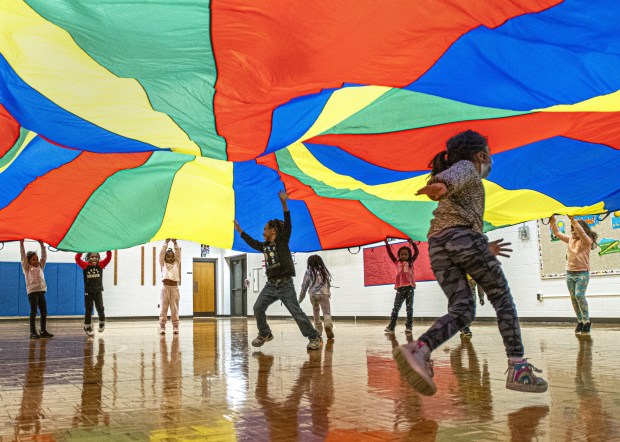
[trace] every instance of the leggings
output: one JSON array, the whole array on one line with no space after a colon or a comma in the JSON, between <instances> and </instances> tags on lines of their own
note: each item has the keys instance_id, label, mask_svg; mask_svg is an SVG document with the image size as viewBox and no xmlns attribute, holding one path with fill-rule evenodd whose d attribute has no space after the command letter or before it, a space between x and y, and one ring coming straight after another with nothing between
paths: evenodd
<instances>
[{"instance_id":1,"label":"leggings","mask_svg":"<svg viewBox=\"0 0 620 442\"><path fill-rule=\"evenodd\" d=\"M40 325L41 331L46 331L47 305L46 307L45 291L29 293L28 297L30 305L30 333L36 333L35 321L37 313L37 307L40 313Z\"/></svg>"},{"instance_id":2,"label":"leggings","mask_svg":"<svg viewBox=\"0 0 620 442\"><path fill-rule=\"evenodd\" d=\"M413 302L414 290L412 286L404 286L398 288L396 293L395 298L393 309L391 315L390 322L388 326L392 330L395 328L398 317L398 315L404 301L406 301L406 329L411 329L413 320Z\"/></svg>"},{"instance_id":3,"label":"leggings","mask_svg":"<svg viewBox=\"0 0 620 442\"><path fill-rule=\"evenodd\" d=\"M588 305L585 294L589 281L589 271L567 271L567 284L573 307L579 323L585 323L590 322Z\"/></svg>"},{"instance_id":4,"label":"leggings","mask_svg":"<svg viewBox=\"0 0 620 442\"><path fill-rule=\"evenodd\" d=\"M466 276L468 274L481 286L496 311L498 326L508 357L522 357L524 353L518 317L511 293L500 263L488 248L488 242L485 236L470 229L461 227L447 229L429 238L429 251L431 266L439 284L448 298L448 313L437 320L431 328L419 338L434 350L453 336L462 328L472 323L475 317L475 300Z\"/></svg>"}]
</instances>

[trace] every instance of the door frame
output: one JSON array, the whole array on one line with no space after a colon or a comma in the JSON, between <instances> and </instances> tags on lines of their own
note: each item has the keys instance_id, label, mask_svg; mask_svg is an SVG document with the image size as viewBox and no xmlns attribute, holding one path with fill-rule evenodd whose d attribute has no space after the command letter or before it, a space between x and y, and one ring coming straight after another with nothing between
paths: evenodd
<instances>
[{"instance_id":1,"label":"door frame","mask_svg":"<svg viewBox=\"0 0 620 442\"><path fill-rule=\"evenodd\" d=\"M192 297L193 295L193 284L194 280L193 267L193 262L210 262L214 263L215 267L214 272L214 312L212 316L216 318L218 310L217 296L218 282L218 258L200 258L194 257L192 263ZM195 318L207 317L211 317L211 314L200 315L196 315L194 311L193 298L192 299L192 316Z\"/></svg>"},{"instance_id":2,"label":"door frame","mask_svg":"<svg viewBox=\"0 0 620 442\"><path fill-rule=\"evenodd\" d=\"M242 302L243 306L242 310L245 310L245 314L241 316L236 316L241 318L248 316L247 310L248 310L247 300L248 292L247 294L248 288L244 284L245 280L248 279L247 272L247 263L248 265L247 253L243 253L227 257L229 269L230 289L229 295L230 299L230 316L234 318L233 311L233 279L232 260L243 260L244 265L242 269L242 294L244 290L245 290L245 296L242 295Z\"/></svg>"}]
</instances>

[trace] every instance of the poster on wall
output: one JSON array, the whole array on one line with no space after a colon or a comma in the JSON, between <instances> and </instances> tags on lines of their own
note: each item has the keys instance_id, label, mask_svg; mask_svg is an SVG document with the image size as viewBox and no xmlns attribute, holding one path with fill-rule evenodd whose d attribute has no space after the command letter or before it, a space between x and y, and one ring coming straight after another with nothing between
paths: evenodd
<instances>
[{"instance_id":1,"label":"poster on wall","mask_svg":"<svg viewBox=\"0 0 620 442\"><path fill-rule=\"evenodd\" d=\"M364 274L364 286L389 285L395 283L395 267L388 254L385 245L380 246L363 248ZM428 253L428 243L422 242L418 244L419 251L419 255L414 264L415 277L417 282L424 281L434 281L435 278L430 266L430 261ZM391 243L393 254L397 256L399 248L403 246L407 246L412 247L405 241Z\"/></svg>"},{"instance_id":2,"label":"poster on wall","mask_svg":"<svg viewBox=\"0 0 620 442\"><path fill-rule=\"evenodd\" d=\"M620 212L615 212L608 215L598 215L578 216L574 218L584 220L594 232L598 233L598 246L590 252L590 275L597 275L620 274ZM538 233L541 277L545 279L566 277L566 262L567 244L558 239L552 232L548 223L548 219L538 220ZM565 216L556 215L557 224L560 231L567 235L571 235L569 218Z\"/></svg>"}]
</instances>

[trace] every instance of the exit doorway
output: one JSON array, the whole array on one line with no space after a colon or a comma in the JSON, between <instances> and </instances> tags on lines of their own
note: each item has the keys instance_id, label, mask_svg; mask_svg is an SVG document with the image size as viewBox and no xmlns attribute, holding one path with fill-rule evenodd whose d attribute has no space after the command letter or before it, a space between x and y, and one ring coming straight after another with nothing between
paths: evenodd
<instances>
[{"instance_id":1,"label":"exit doorway","mask_svg":"<svg viewBox=\"0 0 620 442\"><path fill-rule=\"evenodd\" d=\"M194 259L193 266L193 313L194 317L198 317L215 316L216 310L216 279L215 281L217 259Z\"/></svg>"},{"instance_id":2,"label":"exit doorway","mask_svg":"<svg viewBox=\"0 0 620 442\"><path fill-rule=\"evenodd\" d=\"M231 287L231 316L239 316L243 317L247 316L247 288L245 283L246 279L246 255L241 255L230 258L230 273Z\"/></svg>"}]
</instances>

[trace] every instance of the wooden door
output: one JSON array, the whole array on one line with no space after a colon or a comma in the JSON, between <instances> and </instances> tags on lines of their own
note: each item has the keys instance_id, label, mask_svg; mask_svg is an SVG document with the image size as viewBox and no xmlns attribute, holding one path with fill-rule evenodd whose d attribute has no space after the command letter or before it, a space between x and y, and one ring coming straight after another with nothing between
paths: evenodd
<instances>
[{"instance_id":1,"label":"wooden door","mask_svg":"<svg viewBox=\"0 0 620 442\"><path fill-rule=\"evenodd\" d=\"M194 316L215 316L215 262L195 261L193 263L193 312Z\"/></svg>"}]
</instances>

